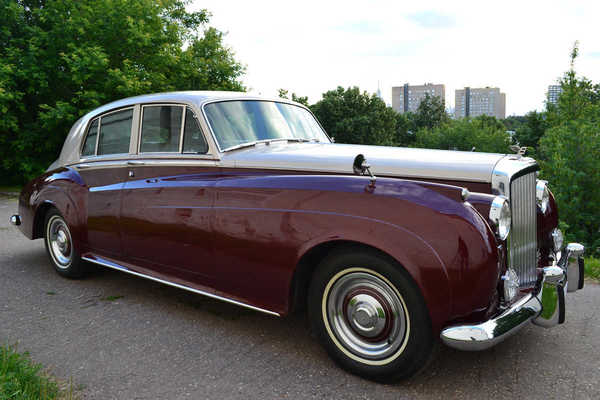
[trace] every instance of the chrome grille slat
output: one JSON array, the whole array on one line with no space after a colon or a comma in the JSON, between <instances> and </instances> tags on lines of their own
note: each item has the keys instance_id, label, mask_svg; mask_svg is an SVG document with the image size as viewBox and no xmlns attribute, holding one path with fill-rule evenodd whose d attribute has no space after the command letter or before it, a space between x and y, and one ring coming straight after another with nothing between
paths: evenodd
<instances>
[{"instance_id":1,"label":"chrome grille slat","mask_svg":"<svg viewBox=\"0 0 600 400\"><path fill-rule=\"evenodd\" d=\"M517 272L521 287L532 287L536 282L537 276L536 272L537 264L537 238L536 215L536 195L535 191L536 181L536 176L534 172L515 178L511 183L510 194L510 199L512 215L512 228L510 238L509 265Z\"/></svg>"}]
</instances>

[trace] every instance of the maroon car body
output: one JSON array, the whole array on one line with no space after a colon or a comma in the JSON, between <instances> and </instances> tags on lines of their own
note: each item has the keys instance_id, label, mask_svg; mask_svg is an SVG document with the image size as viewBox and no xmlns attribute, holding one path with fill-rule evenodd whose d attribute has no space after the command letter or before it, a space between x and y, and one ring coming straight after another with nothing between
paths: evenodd
<instances>
[{"instance_id":1,"label":"maroon car body","mask_svg":"<svg viewBox=\"0 0 600 400\"><path fill-rule=\"evenodd\" d=\"M86 115L75 124L58 159L45 174L25 185L19 199L19 215L14 219L25 236L31 239L47 237L48 212L55 209L68 225L72 247L81 259L281 316L305 307L312 277L325 257L345 245L372 250L406 271L422 296L434 336L441 335L446 345L469 350L489 347L518 329L526 321L539 319L547 266L563 270L557 292L566 290L568 265L582 264L581 252L573 248L567 256L557 241L558 212L552 195L535 181L536 162L525 157L411 149L396 149L332 144L324 133L321 137L260 139L224 148L215 130L230 119L206 111L206 105L230 102L274 102L286 116L287 106L305 109L284 99L269 100L236 93L188 92L142 96L111 103ZM534 183L526 193L535 193L533 216L535 241L517 249L500 236L490 211L497 197L519 201L501 189L521 176L530 176ZM484 338L462 338L465 329L483 330L479 325L510 312L516 303L535 300L541 305L520 319L518 325ZM518 293L508 300L505 288L511 253L518 254L534 245L535 260L517 283ZM130 122L131 136L125 144L109 141L111 118ZM190 121L196 139L203 150L186 152ZM361 153L372 165L355 173L353 163ZM100 154L100 146L130 149L126 153ZM168 151L142 151L144 146L160 149L181 137ZM512 204L514 241L518 243L515 213L521 212ZM177 128L165 135L165 117ZM564 313L564 303L558 304L556 314ZM384 168L397 160L398 167ZM161 128L151 132L152 122Z\"/></svg>"}]
</instances>

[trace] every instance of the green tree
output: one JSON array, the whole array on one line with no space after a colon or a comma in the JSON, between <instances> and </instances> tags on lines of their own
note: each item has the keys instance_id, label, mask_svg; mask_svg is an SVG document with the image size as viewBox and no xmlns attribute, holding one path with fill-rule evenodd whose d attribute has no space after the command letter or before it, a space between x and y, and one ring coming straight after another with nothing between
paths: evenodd
<instances>
[{"instance_id":1,"label":"green tree","mask_svg":"<svg viewBox=\"0 0 600 400\"><path fill-rule=\"evenodd\" d=\"M396 113L374 94L370 95L366 92L361 93L358 87L347 88L340 87L336 89L323 93L323 99L310 107L329 135L335 137L336 142L343 143L381 145L394 145L396 141Z\"/></svg>"},{"instance_id":2,"label":"green tree","mask_svg":"<svg viewBox=\"0 0 600 400\"><path fill-rule=\"evenodd\" d=\"M578 78L573 65L578 54L578 47L576 42L571 55L571 67L560 80L562 91L556 106L549 108L547 118L549 127L540 141L540 150L541 176L548 180L559 207L561 224L567 235L567 239L581 242L586 245L588 253L599 255L600 250L600 99L598 95L598 85L594 85L585 77Z\"/></svg>"},{"instance_id":3,"label":"green tree","mask_svg":"<svg viewBox=\"0 0 600 400\"><path fill-rule=\"evenodd\" d=\"M414 124L412 118L414 114L408 113L403 114L397 113L396 116L396 134L395 139L396 145L400 146L409 147L413 145L415 140L414 128Z\"/></svg>"},{"instance_id":4,"label":"green tree","mask_svg":"<svg viewBox=\"0 0 600 400\"><path fill-rule=\"evenodd\" d=\"M432 129L424 128L417 130L415 137L415 147L450 150L473 151L499 153L508 153L511 141L510 137L506 132L504 125L494 117L484 115L473 118L466 118L458 120L451 120L442 125L437 126Z\"/></svg>"},{"instance_id":5,"label":"green tree","mask_svg":"<svg viewBox=\"0 0 600 400\"><path fill-rule=\"evenodd\" d=\"M239 80L244 71L243 66L236 61L231 50L223 46L222 33L207 26L209 14L204 10L192 13L185 10L186 0L89 0L0 0L0 160L2 171L0 177L4 183L17 183L36 175L57 157L65 137L74 121L95 107L116 99L151 92L203 89L240 91L244 89Z\"/></svg>"},{"instance_id":6,"label":"green tree","mask_svg":"<svg viewBox=\"0 0 600 400\"><path fill-rule=\"evenodd\" d=\"M526 117L524 116L510 116L505 118L502 122L503 122L507 130L516 132L526 121Z\"/></svg>"},{"instance_id":7,"label":"green tree","mask_svg":"<svg viewBox=\"0 0 600 400\"><path fill-rule=\"evenodd\" d=\"M431 96L427 93L422 101L421 101L417 110L412 116L412 122L415 129L426 128L431 129L440 126L445 123L447 123L450 119L445 109L445 104L444 100L437 96Z\"/></svg>"},{"instance_id":8,"label":"green tree","mask_svg":"<svg viewBox=\"0 0 600 400\"><path fill-rule=\"evenodd\" d=\"M297 93L292 93L291 98L291 100L309 107L308 101L308 97L306 96L299 96L295 94ZM289 99L289 91L285 89L278 89L278 96L281 98L285 99Z\"/></svg>"}]
</instances>

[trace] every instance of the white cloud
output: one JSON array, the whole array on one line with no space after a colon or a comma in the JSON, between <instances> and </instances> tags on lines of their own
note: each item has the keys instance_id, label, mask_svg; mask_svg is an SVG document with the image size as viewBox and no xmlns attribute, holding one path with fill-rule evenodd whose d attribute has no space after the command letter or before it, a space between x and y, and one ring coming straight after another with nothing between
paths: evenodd
<instances>
[{"instance_id":1,"label":"white cloud","mask_svg":"<svg viewBox=\"0 0 600 400\"><path fill-rule=\"evenodd\" d=\"M554 83L569 66L569 52L575 40L580 40L581 56L577 63L577 71L596 82L600 81L600 37L598 33L597 17L600 11L600 2L578 1L507 1L495 3L478 1L365 2L349 1L338 2L306 0L302 2L204 0L194 2L190 9L206 8L213 14L211 25L227 33L225 41L236 53L238 59L248 66L244 81L247 86L265 95L275 95L278 88L284 88L301 95L308 95L311 102L319 100L322 93L338 86L356 86L375 93L379 81L383 95L389 101L391 97L391 87L405 83L420 84L425 82L444 83L446 87L446 100L449 105L454 105L454 90L463 87L497 86L507 94L507 114L522 114L533 109L542 109L547 86Z\"/></svg>"}]
</instances>

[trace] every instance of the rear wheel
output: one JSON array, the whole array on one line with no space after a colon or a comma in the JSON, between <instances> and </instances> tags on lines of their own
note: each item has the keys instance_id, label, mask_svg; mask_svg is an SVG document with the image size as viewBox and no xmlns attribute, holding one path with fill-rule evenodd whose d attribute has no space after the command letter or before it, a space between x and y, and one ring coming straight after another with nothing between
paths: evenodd
<instances>
[{"instance_id":1,"label":"rear wheel","mask_svg":"<svg viewBox=\"0 0 600 400\"><path fill-rule=\"evenodd\" d=\"M399 266L378 253L369 249L353 248L333 252L320 264L311 282L309 297L309 312L312 328L332 358L348 371L370 379L387 382L395 381L409 377L420 371L429 359L434 341L428 312L419 290L408 274Z\"/></svg>"},{"instance_id":2,"label":"rear wheel","mask_svg":"<svg viewBox=\"0 0 600 400\"><path fill-rule=\"evenodd\" d=\"M81 258L79 253L75 247L69 227L59 211L55 209L51 209L46 215L44 229L44 238L46 250L53 266L57 273L68 278L79 278L84 276L87 271L86 265Z\"/></svg>"}]
</instances>

